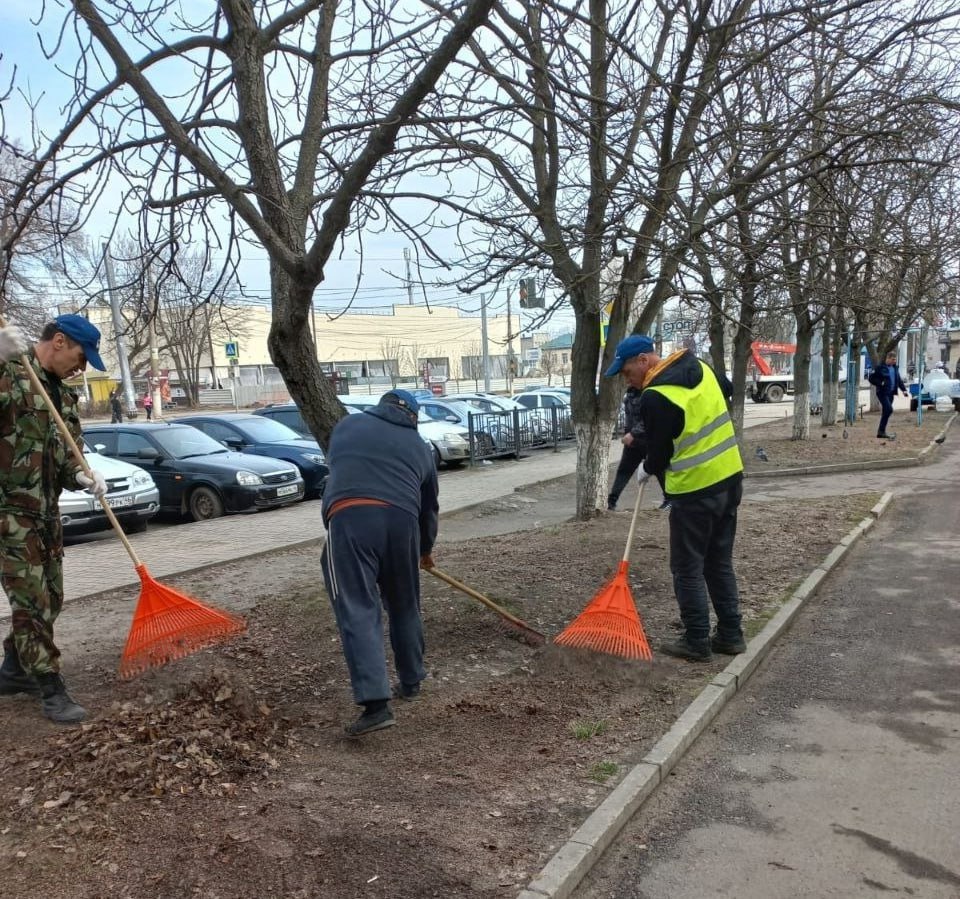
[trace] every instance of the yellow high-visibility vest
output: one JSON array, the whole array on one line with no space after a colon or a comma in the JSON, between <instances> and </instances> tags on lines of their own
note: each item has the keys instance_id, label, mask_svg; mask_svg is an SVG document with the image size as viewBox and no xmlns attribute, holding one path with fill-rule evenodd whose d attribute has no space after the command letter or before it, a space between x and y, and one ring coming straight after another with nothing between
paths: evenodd
<instances>
[{"instance_id":1,"label":"yellow high-visibility vest","mask_svg":"<svg viewBox=\"0 0 960 899\"><path fill-rule=\"evenodd\" d=\"M744 470L732 423L721 391L713 373L704 363L700 362L703 372L701 383L691 388L673 385L651 385L644 389L657 391L684 412L684 429L674 442L674 453L665 475L665 490L670 496L691 493L720 482Z\"/></svg>"}]
</instances>

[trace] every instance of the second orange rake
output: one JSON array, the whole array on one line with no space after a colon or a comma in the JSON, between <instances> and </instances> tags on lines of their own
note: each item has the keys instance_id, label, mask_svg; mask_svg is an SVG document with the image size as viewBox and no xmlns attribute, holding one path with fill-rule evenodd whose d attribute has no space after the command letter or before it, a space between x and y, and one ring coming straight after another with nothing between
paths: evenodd
<instances>
[{"instance_id":1,"label":"second orange rake","mask_svg":"<svg viewBox=\"0 0 960 899\"><path fill-rule=\"evenodd\" d=\"M588 649L622 657L650 660L652 655L636 606L627 577L630 552L643 493L643 484L641 484L632 518L625 549L616 573L598 592L575 620L553 640L555 644Z\"/></svg>"}]
</instances>

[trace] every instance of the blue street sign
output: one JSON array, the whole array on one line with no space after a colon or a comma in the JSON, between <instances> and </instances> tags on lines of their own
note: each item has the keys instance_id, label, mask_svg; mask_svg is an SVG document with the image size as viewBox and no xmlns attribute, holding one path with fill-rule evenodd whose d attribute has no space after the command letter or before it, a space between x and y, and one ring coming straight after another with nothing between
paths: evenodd
<instances>
[{"instance_id":1,"label":"blue street sign","mask_svg":"<svg viewBox=\"0 0 960 899\"><path fill-rule=\"evenodd\" d=\"M226 342L225 345L225 355L229 358L234 358L238 357L238 344L235 342Z\"/></svg>"}]
</instances>

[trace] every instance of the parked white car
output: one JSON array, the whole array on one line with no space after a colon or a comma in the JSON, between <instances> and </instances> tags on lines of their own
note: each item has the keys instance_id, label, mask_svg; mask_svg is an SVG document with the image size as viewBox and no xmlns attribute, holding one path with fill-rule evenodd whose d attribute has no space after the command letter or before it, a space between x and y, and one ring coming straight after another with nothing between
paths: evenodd
<instances>
[{"instance_id":1,"label":"parked white car","mask_svg":"<svg viewBox=\"0 0 960 899\"><path fill-rule=\"evenodd\" d=\"M470 454L468 438L469 430L453 423L439 422L432 419L421 410L418 419L418 433L431 450L437 464L444 462L450 467L457 467L469 460ZM379 396L348 395L338 397L348 411L357 412L376 405L379 401Z\"/></svg>"},{"instance_id":2,"label":"parked white car","mask_svg":"<svg viewBox=\"0 0 960 899\"><path fill-rule=\"evenodd\" d=\"M125 530L131 532L144 530L148 521L159 512L159 492L150 474L137 466L101 455L84 447L85 458L90 468L102 474L106 480L108 489L105 499ZM65 534L75 534L107 529L112 527L99 501L88 491L64 490L61 495L59 503L62 524Z\"/></svg>"}]
</instances>

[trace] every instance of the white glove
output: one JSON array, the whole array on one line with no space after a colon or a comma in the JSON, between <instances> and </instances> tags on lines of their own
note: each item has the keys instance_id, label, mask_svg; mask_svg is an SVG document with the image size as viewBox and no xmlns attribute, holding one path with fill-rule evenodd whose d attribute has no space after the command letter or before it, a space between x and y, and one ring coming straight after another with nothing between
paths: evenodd
<instances>
[{"instance_id":1,"label":"white glove","mask_svg":"<svg viewBox=\"0 0 960 899\"><path fill-rule=\"evenodd\" d=\"M26 353L29 348L29 343L17 325L8 325L0 329L0 363L5 363Z\"/></svg>"},{"instance_id":2,"label":"white glove","mask_svg":"<svg viewBox=\"0 0 960 899\"><path fill-rule=\"evenodd\" d=\"M78 483L89 492L99 499L105 495L107 491L107 484L102 474L96 471L91 471L92 478L83 472L79 472L76 477Z\"/></svg>"},{"instance_id":3,"label":"white glove","mask_svg":"<svg viewBox=\"0 0 960 899\"><path fill-rule=\"evenodd\" d=\"M637 470L637 480L639 485L643 485L652 475L646 471L645 467L641 464Z\"/></svg>"}]
</instances>

